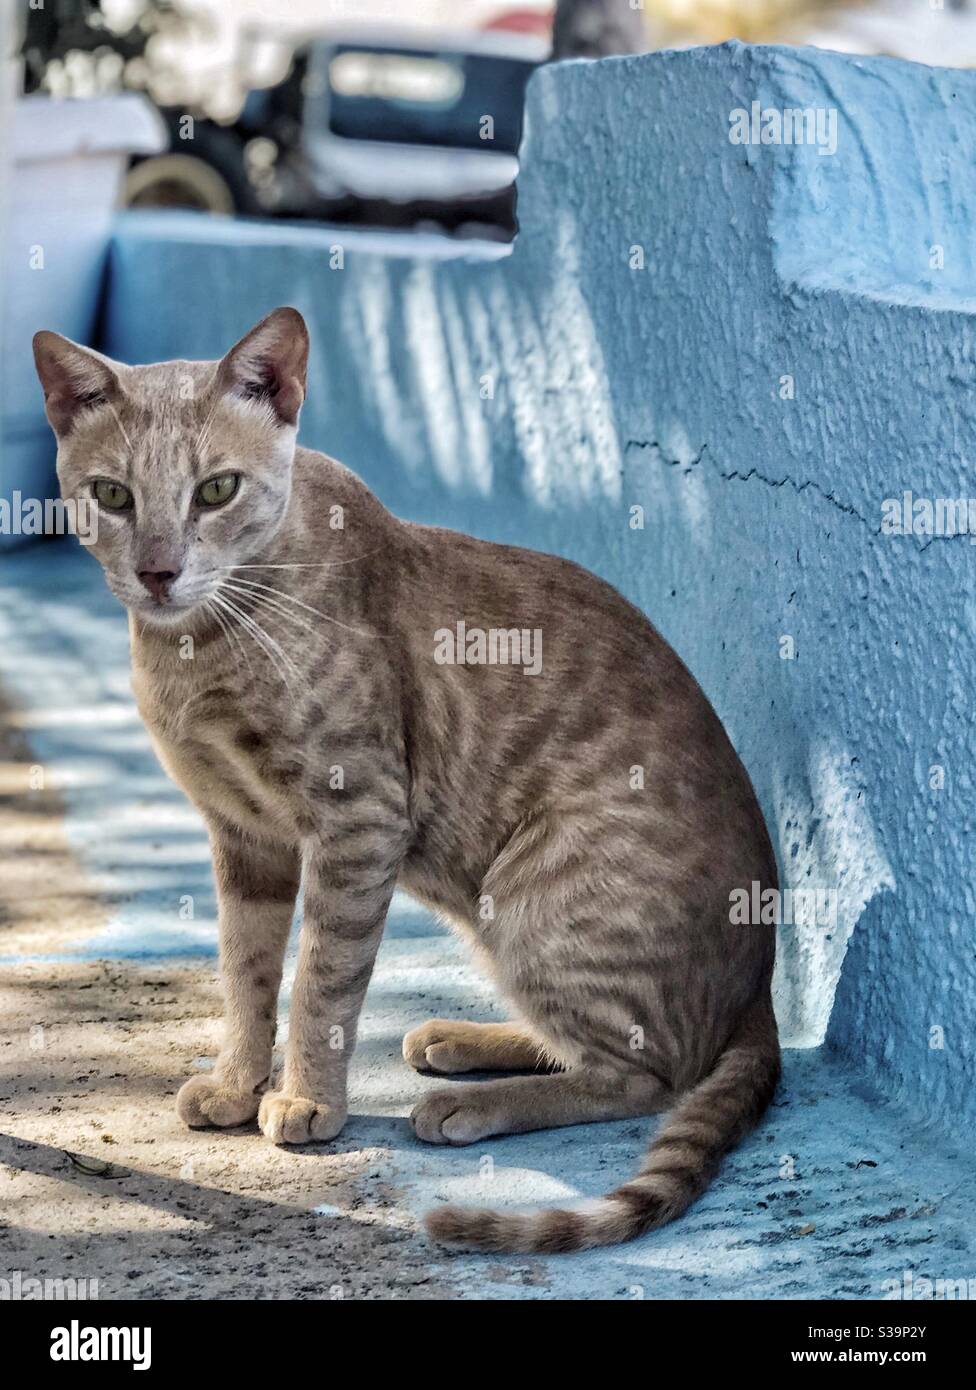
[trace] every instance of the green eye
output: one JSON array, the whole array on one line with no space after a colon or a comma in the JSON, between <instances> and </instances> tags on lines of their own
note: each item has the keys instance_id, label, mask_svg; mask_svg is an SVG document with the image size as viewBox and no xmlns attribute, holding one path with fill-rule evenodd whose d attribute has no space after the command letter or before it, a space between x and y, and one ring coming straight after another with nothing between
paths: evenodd
<instances>
[{"instance_id":1,"label":"green eye","mask_svg":"<svg viewBox=\"0 0 976 1390\"><path fill-rule=\"evenodd\" d=\"M133 504L133 498L129 489L118 483L105 479L97 479L93 485L93 494L100 505L110 510L121 511L130 509Z\"/></svg>"},{"instance_id":2,"label":"green eye","mask_svg":"<svg viewBox=\"0 0 976 1390\"><path fill-rule=\"evenodd\" d=\"M218 506L230 500L236 492L239 484L239 475L230 473L212 478L201 484L196 493L196 500L199 505L210 507Z\"/></svg>"}]
</instances>

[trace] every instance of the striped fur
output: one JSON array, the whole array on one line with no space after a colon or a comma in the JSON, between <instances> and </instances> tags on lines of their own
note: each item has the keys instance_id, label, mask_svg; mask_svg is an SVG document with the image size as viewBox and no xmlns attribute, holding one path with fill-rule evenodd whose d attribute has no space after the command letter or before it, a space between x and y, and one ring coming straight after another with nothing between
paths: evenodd
<instances>
[{"instance_id":1,"label":"striped fur","mask_svg":"<svg viewBox=\"0 0 976 1390\"><path fill-rule=\"evenodd\" d=\"M544 1209L527 1213L449 1206L433 1211L426 1219L427 1230L435 1240L454 1247L477 1251L556 1254L628 1241L678 1218L707 1186L725 1153L759 1122L773 1096L780 1072L779 1048L771 1010L758 1006L747 1018L711 1072L674 1109L653 1142L638 1175L606 1196L577 1209Z\"/></svg>"},{"instance_id":2,"label":"striped fur","mask_svg":"<svg viewBox=\"0 0 976 1390\"><path fill-rule=\"evenodd\" d=\"M712 708L684 665L639 611L598 578L560 559L397 520L340 464L295 445L308 343L296 311L277 310L219 362L125 367L43 333L36 348L65 497L89 496L95 477L129 488L134 506L115 515L100 508L96 555L130 615L134 692L162 762L209 823L219 898L226 1034L213 1072L185 1083L176 1103L187 1124L227 1126L254 1120L276 1144L332 1139L346 1121L348 1065L391 894L398 885L435 909L464 936L516 1015L511 1024L433 1020L404 1039L407 1062L448 1082L427 1092L411 1117L418 1138L434 1144L478 1144L496 1134L670 1112L640 1174L587 1209L516 1215L442 1208L429 1219L434 1238L479 1249L557 1251L626 1239L680 1214L709 1180L724 1152L760 1118L777 1080L778 1048L770 1001L775 929L730 923L731 891L777 886L775 857L749 780ZM445 661L443 635L464 631L539 633L539 664L485 660ZM285 944L300 885L305 906L283 1075L271 1080L276 1006ZM230 470L241 476L234 498L211 513L194 502L201 481ZM146 593L138 573L160 563L176 576L162 602ZM486 1069L503 1074L490 1082L452 1079Z\"/></svg>"}]
</instances>

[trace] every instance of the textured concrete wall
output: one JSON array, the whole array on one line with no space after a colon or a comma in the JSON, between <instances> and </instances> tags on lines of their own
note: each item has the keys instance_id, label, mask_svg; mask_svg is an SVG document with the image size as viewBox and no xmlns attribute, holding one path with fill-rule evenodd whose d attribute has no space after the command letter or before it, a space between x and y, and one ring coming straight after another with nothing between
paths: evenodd
<instances>
[{"instance_id":1,"label":"textured concrete wall","mask_svg":"<svg viewBox=\"0 0 976 1390\"><path fill-rule=\"evenodd\" d=\"M733 46L547 69L533 79L520 189L521 234L511 258L433 257L419 241L378 251L374 240L326 232L133 217L120 228L113 251L106 350L128 360L215 355L275 303L293 302L308 316L315 343L302 437L353 466L398 512L569 555L603 575L644 608L689 664L721 714L759 790L789 885L813 884L838 895L833 926L782 927L776 998L787 1037L797 1043L827 1039L896 1094L965 1126L976 1116L972 1053L976 1022L971 816L976 589L969 538L882 535L882 502L910 488L917 497L968 497L976 355L973 331L976 77L881 60ZM835 115L836 149L730 142L730 111L814 107Z\"/></svg>"}]
</instances>

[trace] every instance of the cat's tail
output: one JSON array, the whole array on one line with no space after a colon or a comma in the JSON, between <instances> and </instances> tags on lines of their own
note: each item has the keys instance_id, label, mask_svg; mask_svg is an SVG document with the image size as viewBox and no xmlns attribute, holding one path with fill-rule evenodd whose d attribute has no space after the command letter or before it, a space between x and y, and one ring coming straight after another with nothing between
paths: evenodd
<instances>
[{"instance_id":1,"label":"cat's tail","mask_svg":"<svg viewBox=\"0 0 976 1390\"><path fill-rule=\"evenodd\" d=\"M773 1096L780 1075L780 1051L771 1004L767 997L749 1009L711 1072L683 1098L663 1123L637 1176L606 1196L573 1208L540 1209L523 1213L447 1205L428 1214L425 1224L428 1232L436 1241L459 1248L498 1253L560 1253L619 1243L636 1237L678 1218L706 1188L724 1155L759 1122Z\"/></svg>"}]
</instances>

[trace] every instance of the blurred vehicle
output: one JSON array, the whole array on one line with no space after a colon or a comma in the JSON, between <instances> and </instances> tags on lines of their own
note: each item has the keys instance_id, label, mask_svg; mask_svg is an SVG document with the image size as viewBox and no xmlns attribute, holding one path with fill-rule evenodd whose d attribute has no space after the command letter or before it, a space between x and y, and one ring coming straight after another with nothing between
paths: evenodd
<instances>
[{"instance_id":1,"label":"blurred vehicle","mask_svg":"<svg viewBox=\"0 0 976 1390\"><path fill-rule=\"evenodd\" d=\"M805 45L854 53L879 54L945 67L976 67L976 0L634 0L630 6L613 0L556 0L553 37L554 58L590 57L718 43L734 38L745 42Z\"/></svg>"},{"instance_id":2,"label":"blurred vehicle","mask_svg":"<svg viewBox=\"0 0 976 1390\"><path fill-rule=\"evenodd\" d=\"M551 7L542 9L516 8L502 10L482 24L482 29L486 31L501 30L531 34L545 41L547 49L551 48L555 9Z\"/></svg>"},{"instance_id":3,"label":"blurred vehicle","mask_svg":"<svg viewBox=\"0 0 976 1390\"><path fill-rule=\"evenodd\" d=\"M301 217L371 226L431 226L461 234L510 238L514 233L514 187L526 84L533 70L548 55L548 44L541 37L510 31L440 33L424 30L397 32L367 28L316 35L289 51L286 74L272 85L250 89L237 120L225 125L172 108L161 108L171 135L168 152L132 166L126 200L134 206L187 206L261 216ZM279 41L268 30L250 29L245 37L251 49Z\"/></svg>"}]
</instances>

